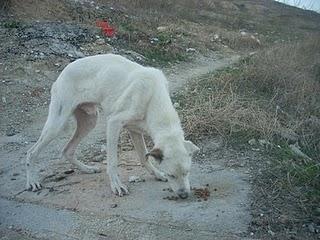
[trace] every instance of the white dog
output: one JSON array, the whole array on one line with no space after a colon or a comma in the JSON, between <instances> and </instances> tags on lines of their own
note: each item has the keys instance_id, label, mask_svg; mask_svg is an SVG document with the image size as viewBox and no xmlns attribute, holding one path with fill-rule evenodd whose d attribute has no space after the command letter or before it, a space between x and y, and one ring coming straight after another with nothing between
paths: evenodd
<instances>
[{"instance_id":1,"label":"white dog","mask_svg":"<svg viewBox=\"0 0 320 240\"><path fill-rule=\"evenodd\" d=\"M110 180L112 191L120 196L128 193L127 187L121 183L118 174L117 147L120 131L124 127L128 129L135 148L142 163L158 179L168 181L173 191L182 198L186 198L190 192L189 175L192 153L200 149L189 141L185 141L179 118L173 106L168 92L167 81L164 75L160 70L142 66L118 55L108 54L88 57L78 60L68 65L62 72L51 88L51 99L48 117L40 137L27 153L26 163L27 179L27 188L33 191L41 189L38 174L32 163L42 149L51 141L58 136L69 117L73 115L76 119L77 127L73 136L64 148L63 155L82 171L88 173L92 173L100 171L97 167L85 165L74 158L75 149L81 140L95 127L98 115L97 106L101 106L107 117L107 170ZM142 132L147 132L153 139L155 147L147 154ZM147 157L152 157L160 162L160 170L153 166Z\"/></svg>"}]
</instances>

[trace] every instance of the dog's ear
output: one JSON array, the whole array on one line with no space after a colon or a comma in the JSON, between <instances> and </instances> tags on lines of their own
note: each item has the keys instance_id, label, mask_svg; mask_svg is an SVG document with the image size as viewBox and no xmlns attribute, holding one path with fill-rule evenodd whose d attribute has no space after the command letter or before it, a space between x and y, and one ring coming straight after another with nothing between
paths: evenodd
<instances>
[{"instance_id":1,"label":"dog's ear","mask_svg":"<svg viewBox=\"0 0 320 240\"><path fill-rule=\"evenodd\" d=\"M163 153L159 148L155 148L151 150L152 151L146 154L146 158L149 158L147 157L151 156L160 163L162 162L163 158Z\"/></svg>"},{"instance_id":2,"label":"dog's ear","mask_svg":"<svg viewBox=\"0 0 320 240\"><path fill-rule=\"evenodd\" d=\"M199 151L201 149L195 145L195 144L190 141L184 141L184 145L186 149L190 156L191 155L194 153Z\"/></svg>"}]
</instances>

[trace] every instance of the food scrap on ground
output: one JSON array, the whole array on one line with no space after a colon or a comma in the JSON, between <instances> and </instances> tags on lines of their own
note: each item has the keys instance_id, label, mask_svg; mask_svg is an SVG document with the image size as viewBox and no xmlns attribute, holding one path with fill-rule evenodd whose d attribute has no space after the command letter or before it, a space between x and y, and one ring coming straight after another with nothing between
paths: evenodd
<instances>
[{"instance_id":1,"label":"food scrap on ground","mask_svg":"<svg viewBox=\"0 0 320 240\"><path fill-rule=\"evenodd\" d=\"M207 201L210 196L209 186L207 183L206 186L207 187L201 188L192 187L191 190L192 190L194 195L198 198L198 201L203 201L201 200Z\"/></svg>"}]
</instances>

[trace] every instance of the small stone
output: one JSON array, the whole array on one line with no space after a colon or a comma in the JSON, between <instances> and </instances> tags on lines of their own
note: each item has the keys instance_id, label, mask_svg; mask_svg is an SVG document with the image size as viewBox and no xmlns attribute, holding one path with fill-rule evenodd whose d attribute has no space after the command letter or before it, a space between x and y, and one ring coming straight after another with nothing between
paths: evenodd
<instances>
[{"instance_id":1,"label":"small stone","mask_svg":"<svg viewBox=\"0 0 320 240\"><path fill-rule=\"evenodd\" d=\"M6 132L6 136L13 136L17 134L17 131L12 127L11 127L7 129Z\"/></svg>"},{"instance_id":2,"label":"small stone","mask_svg":"<svg viewBox=\"0 0 320 240\"><path fill-rule=\"evenodd\" d=\"M163 26L159 26L158 28L157 26L157 31L162 32L166 31L168 28L169 27Z\"/></svg>"},{"instance_id":3,"label":"small stone","mask_svg":"<svg viewBox=\"0 0 320 240\"><path fill-rule=\"evenodd\" d=\"M242 31L240 32L241 36L245 36L249 34L248 33L244 31Z\"/></svg>"},{"instance_id":4,"label":"small stone","mask_svg":"<svg viewBox=\"0 0 320 240\"><path fill-rule=\"evenodd\" d=\"M263 139L259 139L258 141L261 146L267 146L272 144L268 141Z\"/></svg>"},{"instance_id":5,"label":"small stone","mask_svg":"<svg viewBox=\"0 0 320 240\"><path fill-rule=\"evenodd\" d=\"M64 172L65 174L69 174L74 173L74 170L72 169L70 169Z\"/></svg>"},{"instance_id":6,"label":"small stone","mask_svg":"<svg viewBox=\"0 0 320 240\"><path fill-rule=\"evenodd\" d=\"M101 145L101 150L100 151L102 152L106 152L106 145Z\"/></svg>"},{"instance_id":7,"label":"small stone","mask_svg":"<svg viewBox=\"0 0 320 240\"><path fill-rule=\"evenodd\" d=\"M131 183L144 182L144 179L143 179L138 176L129 176L129 182Z\"/></svg>"},{"instance_id":8,"label":"small stone","mask_svg":"<svg viewBox=\"0 0 320 240\"><path fill-rule=\"evenodd\" d=\"M250 139L248 142L250 146L251 144L251 146L256 144L258 142L254 139Z\"/></svg>"},{"instance_id":9,"label":"small stone","mask_svg":"<svg viewBox=\"0 0 320 240\"><path fill-rule=\"evenodd\" d=\"M40 73L40 70L38 69L34 71L37 73Z\"/></svg>"},{"instance_id":10,"label":"small stone","mask_svg":"<svg viewBox=\"0 0 320 240\"><path fill-rule=\"evenodd\" d=\"M95 42L96 44L101 45L105 44L105 40L101 38L98 38Z\"/></svg>"},{"instance_id":11,"label":"small stone","mask_svg":"<svg viewBox=\"0 0 320 240\"><path fill-rule=\"evenodd\" d=\"M179 108L180 106L181 105L177 102L176 102L173 104L174 108Z\"/></svg>"},{"instance_id":12,"label":"small stone","mask_svg":"<svg viewBox=\"0 0 320 240\"><path fill-rule=\"evenodd\" d=\"M187 53L192 52L196 52L196 49L194 48L187 48L186 51Z\"/></svg>"},{"instance_id":13,"label":"small stone","mask_svg":"<svg viewBox=\"0 0 320 240\"><path fill-rule=\"evenodd\" d=\"M111 204L110 206L111 208L115 208L119 205L115 204Z\"/></svg>"}]
</instances>

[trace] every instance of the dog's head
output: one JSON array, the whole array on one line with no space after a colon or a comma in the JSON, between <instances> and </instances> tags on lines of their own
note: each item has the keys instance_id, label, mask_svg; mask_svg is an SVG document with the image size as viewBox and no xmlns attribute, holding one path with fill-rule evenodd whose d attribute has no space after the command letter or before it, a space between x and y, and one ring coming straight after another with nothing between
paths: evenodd
<instances>
[{"instance_id":1,"label":"dog's head","mask_svg":"<svg viewBox=\"0 0 320 240\"><path fill-rule=\"evenodd\" d=\"M191 165L191 160L193 153L199 151L199 148L190 141L183 141L183 144L177 143L173 145L166 146L163 150L159 148L155 148L146 155L151 156L160 163L160 169L165 175L171 188L179 197L184 199L187 198L190 192L190 188L189 177Z\"/></svg>"}]
</instances>

